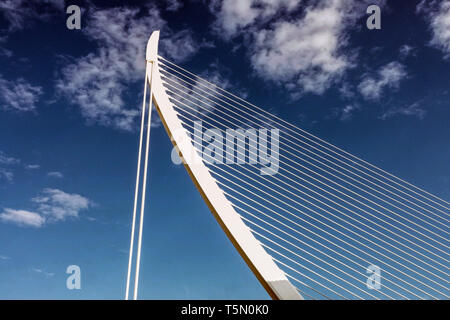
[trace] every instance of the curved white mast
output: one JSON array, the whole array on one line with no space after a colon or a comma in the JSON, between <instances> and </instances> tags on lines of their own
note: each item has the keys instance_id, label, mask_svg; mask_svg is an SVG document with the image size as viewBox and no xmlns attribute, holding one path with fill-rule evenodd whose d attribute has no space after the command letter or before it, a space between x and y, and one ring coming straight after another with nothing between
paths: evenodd
<instances>
[{"instance_id":1,"label":"curved white mast","mask_svg":"<svg viewBox=\"0 0 450 320\"><path fill-rule=\"evenodd\" d=\"M193 146L189 134L182 124L176 112L165 91L159 70L157 53L158 49L159 31L154 31L148 41L146 55L146 68L153 71L147 74L148 80L151 84L151 97L163 124L172 142L177 149L182 160L191 178L216 219L226 234L247 264L273 299L302 299L296 288L290 283L285 274L275 263L271 257L264 249L242 220L215 180L212 176L200 157L196 152L192 152ZM135 286L137 291L138 273ZM142 235L141 229L140 240Z\"/></svg>"}]
</instances>

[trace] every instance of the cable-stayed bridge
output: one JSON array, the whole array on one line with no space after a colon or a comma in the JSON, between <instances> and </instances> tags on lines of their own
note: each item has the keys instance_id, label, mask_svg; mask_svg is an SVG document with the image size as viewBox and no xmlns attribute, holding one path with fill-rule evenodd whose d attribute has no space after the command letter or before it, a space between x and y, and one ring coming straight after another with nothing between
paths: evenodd
<instances>
[{"instance_id":1,"label":"cable-stayed bridge","mask_svg":"<svg viewBox=\"0 0 450 320\"><path fill-rule=\"evenodd\" d=\"M140 207L134 294L137 299L150 133L151 102L153 102L170 138L194 183L224 231L271 297L279 299L449 299L449 223L450 203L337 147L209 82L157 54L159 32L155 31L150 38L147 49L147 62L132 229L126 299L129 294L137 212ZM144 146L143 184L140 191L141 161ZM146 106L147 83L152 101ZM148 125L145 137L144 130L146 117ZM140 205L138 199L139 191L141 195Z\"/></svg>"}]
</instances>

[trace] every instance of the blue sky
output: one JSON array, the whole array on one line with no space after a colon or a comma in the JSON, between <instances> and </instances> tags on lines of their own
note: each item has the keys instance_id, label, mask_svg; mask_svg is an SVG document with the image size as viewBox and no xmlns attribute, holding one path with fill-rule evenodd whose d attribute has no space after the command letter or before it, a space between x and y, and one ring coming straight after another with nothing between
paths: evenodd
<instances>
[{"instance_id":1,"label":"blue sky","mask_svg":"<svg viewBox=\"0 0 450 320\"><path fill-rule=\"evenodd\" d=\"M81 30L67 30L64 1L55 0L39 1L8 0L0 2L0 298L55 299L120 299L124 295L138 143L139 106L142 98L145 46L151 31L161 29L160 54L318 136L448 201L450 191L449 146L450 92L450 1L378 1L382 14L381 30L368 30L365 25L367 2L352 0L314 1L285 0L277 3L246 1L71 1L82 8ZM158 119L154 116L151 140L149 182L142 260L140 298L208 299L269 298L219 227L183 167L173 164L170 159L171 144ZM65 285L66 267L73 264L79 265L82 273L82 290L68 290Z\"/></svg>"}]
</instances>

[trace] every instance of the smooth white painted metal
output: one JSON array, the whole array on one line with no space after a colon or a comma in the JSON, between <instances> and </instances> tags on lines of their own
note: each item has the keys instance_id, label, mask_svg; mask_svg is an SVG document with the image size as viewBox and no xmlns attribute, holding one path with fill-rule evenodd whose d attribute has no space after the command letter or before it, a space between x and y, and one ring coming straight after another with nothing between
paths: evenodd
<instances>
[{"instance_id":1,"label":"smooth white painted metal","mask_svg":"<svg viewBox=\"0 0 450 320\"><path fill-rule=\"evenodd\" d=\"M284 273L275 263L244 223L213 177L196 152L192 152L193 146L189 134L182 125L166 92L159 72L157 52L158 48L159 31L154 31L147 44L146 60L149 68L153 63L153 68L151 85L153 94L152 99L164 125L172 141L177 148L186 168L197 187L219 223L236 248L272 298L277 299L302 299L296 288L291 284Z\"/></svg>"}]
</instances>

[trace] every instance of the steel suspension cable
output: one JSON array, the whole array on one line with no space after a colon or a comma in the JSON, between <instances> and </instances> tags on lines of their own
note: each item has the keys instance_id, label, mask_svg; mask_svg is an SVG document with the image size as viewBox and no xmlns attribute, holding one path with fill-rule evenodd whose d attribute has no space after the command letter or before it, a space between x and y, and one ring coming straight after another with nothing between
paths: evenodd
<instances>
[{"instance_id":1,"label":"steel suspension cable","mask_svg":"<svg viewBox=\"0 0 450 320\"><path fill-rule=\"evenodd\" d=\"M346 188L336 183L331 180L328 181L332 182L340 186L341 187ZM376 203L373 204L375 204L387 210L389 209L383 207ZM328 201L329 199L320 194L319 193L318 195L327 199ZM352 211L347 208L342 206L341 206L347 210ZM320 175L318 175L325 179L327 179L327 178ZM211 100L212 102L217 104L217 102ZM324 183L320 181L316 179L317 182ZM372 209L373 210L378 211L376 210L366 205L368 207ZM347 191L352 192L351 190L347 189L346 189ZM321 210L325 210L321 207L319 207ZM436 241L435 239L431 239L430 237L430 240ZM311 184L309 181L303 180L306 181L306 182ZM444 294L438 291L441 295L442 294L445 296ZM427 205L431 207L431 205L424 203ZM322 191L326 192L327 191L322 189ZM355 207L359 209L361 209L361 208L354 206ZM405 232L406 231L399 229L403 232ZM313 177L309 176L310 178L314 179ZM432 233L432 232L426 229L427 231ZM412 257L415 259L417 259L417 257ZM416 271L409 269L410 270L414 272ZM411 197L413 196L409 195L407 196ZM366 198L366 200L370 201L370 200ZM351 205L353 204L349 203L347 204ZM444 213L446 213L441 210L440 211ZM400 258L404 259L406 258L402 257ZM436 290L430 287L432 289L435 291L436 291ZM407 261L410 263L411 263L410 261L406 260ZM309 190L312 192L313 192L313 190ZM353 198L351 198L354 200L357 200ZM384 214L380 212L378 212L381 214ZM410 227L408 226L404 225L406 226L404 227ZM432 226L436 228L438 227L434 226ZM434 234L437 236L440 236L436 234ZM361 223L359 220L358 223ZM425 293L429 295L428 293L424 292ZM403 209L397 208L401 210ZM399 221L393 220L397 222ZM413 231L417 231L413 229ZM443 257L437 256L441 258ZM430 271L424 270L428 272ZM444 288L448 290L448 289L444 287ZM361 203L364 205L366 204ZM405 219L404 217L401 218ZM442 229L439 230L443 231ZM382 249L386 250L385 248ZM443 271L438 270L441 272ZM172 99L174 98L172 97L171 97ZM191 103L193 102L191 101L190 101ZM366 175L368 174L366 173L365 173ZM336 191L340 192L337 190L336 190ZM337 197L334 195L333 195L333 196ZM347 197L349 196L347 195L346 195ZM290 199L291 201L293 200L291 199ZM380 200L384 201L381 199L380 199ZM326 205L325 202L324 205ZM282 209L281 206L280 209ZM433 207L434 209L437 209L435 208ZM332 208L332 209L336 210L333 208ZM396 241L393 239L392 239L392 240ZM407 248L411 249L408 247L407 247ZM440 285L437 283L436 283L436 284ZM314 183L313 185L315 186ZM343 194L342 191L341 193ZM377 218L379 219L378 216ZM417 239L420 240L422 239ZM406 254L405 251L404 253ZM196 94L198 94L197 92ZM348 165L347 163L346 165ZM398 196L397 194L396 196ZM391 203L390 205L392 205ZM315 206L317 207L319 206ZM427 210L426 208L425 210ZM438 208L437 210L439 210ZM357 221L356 219L355 221ZM408 219L407 221L409 221ZM385 222L384 220L383 222ZM350 236L349 238L351 238ZM380 238L379 240L381 240ZM415 245L417 245L416 243ZM445 251L444 253L446 253ZM434 262L436 262L435 260ZM422 274L421 276L423 276ZM284 168L283 169L284 171Z\"/></svg>"},{"instance_id":2,"label":"steel suspension cable","mask_svg":"<svg viewBox=\"0 0 450 320\"><path fill-rule=\"evenodd\" d=\"M207 112L212 110L211 105L207 104L208 107L204 107L194 102L189 98L184 97L170 90L169 92L177 95L188 101L196 106L206 110ZM324 171L353 186L365 192L370 194L375 197L387 203L389 203L387 201L380 198L354 185L335 175L330 173L322 168L319 167L313 164L312 165L319 168L320 168L320 170ZM323 165L324 165L333 170L357 182L362 184L361 182L341 172L321 162L316 159L314 159L316 161ZM301 158L297 155L292 153L292 152L285 150L284 151L300 160L304 161L311 164L311 163ZM428 216L425 216L428 218L436 222L445 226L447 226L441 222L434 219ZM406 205L405 206L413 210L422 215L424 215L425 214L417 210ZM434 213L416 204L413 205L415 205L422 209L431 213L434 214ZM235 119L241 123L246 124L241 120L237 120L234 116L227 115L233 119ZM404 210L394 205L390 204L391 205L406 213L411 214ZM430 224L430 223L420 218L416 217L415 218L420 220L425 223ZM400 196L396 195L397 196L411 203L413 203L411 201ZM313 158L312 157L307 155L302 152L298 152L301 153L301 154L313 159ZM281 142L282 144L287 146L292 149L292 147L287 144L283 142ZM220 111L219 109L214 109L220 112L222 114L227 114L223 111ZM380 188L391 193L393 193L392 192L380 186ZM216 102L215 102L208 98L205 98L216 104L218 103ZM283 157L287 159L293 161L287 157L283 155L280 155ZM199 99L195 98L198 101L205 104L204 102ZM388 197L397 202L402 203L388 196L386 197ZM237 113L233 111L228 109L227 110L233 112L231 113L235 114ZM174 87L168 83L165 83L169 86L174 88ZM378 190L377 192L386 196L386 195L382 193ZM307 170L312 171L311 169L305 167ZM177 88L175 88L178 91L183 92ZM370 188L372 187L366 186L373 190L376 190L372 188ZM186 86L180 85L182 87L187 88ZM309 151L310 152L315 155L317 155L313 152ZM220 116L219 116L218 117L222 119L224 118ZM341 185L335 182L332 182L336 184ZM418 226L423 228L423 226L418 225ZM368 179L362 178L366 181ZM225 120L229 122L231 121L227 120ZM432 226L436 228L438 227L434 226ZM356 175L359 177L359 175L355 174ZM264 141L266 141L265 138Z\"/></svg>"},{"instance_id":3,"label":"steel suspension cable","mask_svg":"<svg viewBox=\"0 0 450 320\"><path fill-rule=\"evenodd\" d=\"M150 134L152 106L152 99L153 93L152 89L153 81L153 72L154 64L155 63L151 62L150 77L150 95L148 111L147 130L146 143L145 160L144 164L143 187L142 186L140 221L138 239L138 243L136 265L135 277L134 294L134 300L137 300L140 268L140 264L142 243L142 239L144 218L144 214L146 195L147 176L148 160L149 154Z\"/></svg>"},{"instance_id":4,"label":"steel suspension cable","mask_svg":"<svg viewBox=\"0 0 450 320\"><path fill-rule=\"evenodd\" d=\"M339 168L343 169L372 184L376 185L382 189L396 195L397 196L413 204L422 209L447 221L447 222L450 221L446 219L435 213L416 204L415 204L409 200L402 197L396 194L391 191L386 189L367 179L362 177L359 175L349 170L338 165ZM311 151L297 144L294 144L297 146L309 152L310 152L324 160L332 163L330 160L323 157L314 153ZM226 109L234 114L238 113L222 105L217 102L205 97L208 100ZM213 96L215 96L199 88L196 88L196 89L206 93ZM182 82L189 83L185 81L174 75L173 76ZM235 108L237 108L236 107L216 97L214 97ZM187 89L190 89L185 86L178 83L176 84ZM433 207L435 209L445 214L446 213L441 210ZM248 120L253 123L255 123L255 121L251 120L248 118L245 119ZM289 148L294 150L292 147L284 143L284 144L288 146ZM201 95L193 90L192 90L193 93ZM174 82L172 79L168 78L166 79ZM410 195L408 195L416 200L418 200ZM424 214L420 212L416 210L419 214ZM297 158L302 159L295 155L294 155ZM317 161L319 160L315 159L313 160ZM251 116L255 118L252 114ZM305 144L308 145L309 147L309 144ZM368 175L367 173L364 174ZM354 178L351 179L355 180ZM166 82L169 85L168 83Z\"/></svg>"},{"instance_id":5,"label":"steel suspension cable","mask_svg":"<svg viewBox=\"0 0 450 320\"><path fill-rule=\"evenodd\" d=\"M405 258L397 255L397 256L400 257L401 259L403 259L411 263L411 262L405 259ZM330 220L322 215L319 214L320 216L324 217L325 219ZM416 271L412 270L410 268L408 268L410 270L414 272L417 273ZM316 214L318 214L316 211L313 211L313 210L309 209L311 211L315 212ZM389 259L397 263L399 263L394 260L391 259ZM382 249L386 250L386 248L381 247ZM440 284L435 282L434 283L436 283L436 284L441 286ZM236 170L237 169L231 168L232 170ZM362 237L367 240L366 240L371 241L366 238ZM380 246L378 244L374 243L375 245ZM429 272L428 270L423 269L425 271ZM299 203L299 205L301 205L301 206L305 206ZM391 253L396 254L388 250L387 251L389 251ZM429 278L425 277L426 279L430 280ZM294 210L297 210L298 211L298 209L294 208ZM317 221L323 224L323 222ZM420 274L419 275L421 275L422 277L424 277L423 275ZM363 236L356 234L361 237ZM443 288L448 289L446 287L443 287ZM324 209L319 207L322 210ZM245 170L249 170L244 168ZM285 190L289 192L289 190ZM290 212L287 213L291 214ZM349 236L346 235L348 238ZM352 239L354 240L353 238L350 237ZM226 187L229 187L229 186L226 186ZM301 213L304 213L304 212L301 212ZM377 253L380 253L376 251ZM416 257L413 257L417 259ZM437 276L433 274L434 276ZM223 183L221 183L222 185ZM368 248L370 248L369 246ZM265 179L265 178L262 178ZM251 186L254 187L254 186ZM255 195L258 196L258 195ZM283 209L283 208L280 208ZM386 257L389 258L389 257ZM270 194L269 195L270 196ZM419 268L421 268L419 267ZM433 282L432 280L431 280ZM432 288L432 289L434 289Z\"/></svg>"},{"instance_id":6,"label":"steel suspension cable","mask_svg":"<svg viewBox=\"0 0 450 320\"><path fill-rule=\"evenodd\" d=\"M374 165L363 160L349 153L326 141L321 139L302 129L276 116L271 114L265 110L252 104L237 96L198 76L160 56L158 57L163 60L162 64L169 68L165 63L172 65L206 83L222 92L226 93L266 114L268 114L282 122L318 140L323 143L336 149L382 172L396 179L429 195L438 200L450 205L450 203L410 183L399 178L394 175L379 168ZM343 158L364 168L414 193L448 210L449 208L426 197L402 185L397 182L385 177L379 173L372 170L359 163L344 156L340 155ZM288 130L318 145L321 144L316 141L312 140L283 125L281 125ZM250 108L220 93L219 94L245 108L250 110ZM327 150L335 154L339 155L336 151L330 149L322 145ZM194 81L198 81L185 75L183 76ZM302 141L297 138L292 137L298 141ZM208 88L210 87L200 84L204 87ZM266 115L262 117L269 119Z\"/></svg>"},{"instance_id":7,"label":"steel suspension cable","mask_svg":"<svg viewBox=\"0 0 450 320\"><path fill-rule=\"evenodd\" d=\"M448 296L436 289L423 282L418 280L412 276L400 270L372 255L359 249L345 241L322 229L318 228L323 232L335 238L349 246L355 248L370 257L376 260L384 263L385 265L402 274L427 287L445 297L448 298ZM218 181L217 182L226 188L231 190L241 196L253 202L267 210L275 214L277 214L275 211L262 204L257 202L251 198L222 183ZM334 231L339 233L351 239L355 242L379 254L384 257L389 259L389 257L373 249L357 240L354 239L344 234L338 230L332 227L326 226ZM430 296L435 299L439 299L432 295L428 292L424 291L418 287L412 285L403 279L397 277L391 273L388 273L400 280L406 283L425 294ZM239 202L244 204L252 208L253 210L258 211L257 209L238 199L227 192L223 192L228 196ZM298 219L309 224L311 224L306 221L297 215L287 212ZM418 273L409 268L408 269L415 273ZM430 281L430 279L421 275L426 279ZM391 260L396 263L399 264L399 263L392 259ZM320 222L319 221L313 218L313 220ZM447 291L448 291L448 288L444 287ZM286 217L280 216L284 218ZM440 284L437 285L441 286Z\"/></svg>"},{"instance_id":8,"label":"steel suspension cable","mask_svg":"<svg viewBox=\"0 0 450 320\"><path fill-rule=\"evenodd\" d=\"M411 241L402 237L397 234L396 235L419 247L427 251L428 252L433 254L441 258L443 258L435 254ZM354 211L342 206L343 205L337 204L338 205L341 207L342 207L359 216L361 216L355 212ZM366 213L378 219L381 219L378 217L374 216L366 211L361 209L362 208L356 207L359 209L360 209ZM425 243L428 245L435 248L440 251L446 254L448 254L447 253L434 246L433 246L428 243ZM313 185L317 187L317 186L307 181L306 180L295 175L296 177ZM317 194L322 197L324 197L324 196L310 189L309 190ZM299 184L298 181L294 181L294 183L301 185L303 187L309 189L303 185ZM374 224L380 226L372 221L371 221L364 217L363 218L369 221ZM403 231L401 232L405 232L404 230L398 229L400 228L393 226L397 229ZM329 194L331 193L323 189L321 189ZM342 199L332 194L333 196L338 198L342 200ZM430 238L431 240L436 241L435 239ZM291 166L290 166L291 168L295 169L297 169ZM374 230L379 233L381 233L377 230ZM417 232L416 230L412 229L412 230ZM388 230L388 231L392 233L392 231ZM373 209L378 212L380 211ZM204 121L207 123L210 123L206 121ZM279 174L282 176L285 176L281 174ZM426 256L424 256L428 258L430 257ZM197 118L199 117L193 116ZM310 175L304 174L308 176ZM350 204L353 206L356 206L354 205ZM188 107L190 106L185 105ZM345 200L342 201L346 202ZM385 236L387 235L382 234ZM418 239L417 237L414 238ZM314 198L314 199L318 200L315 198ZM422 242L424 242L423 239Z\"/></svg>"},{"instance_id":9,"label":"steel suspension cable","mask_svg":"<svg viewBox=\"0 0 450 320\"><path fill-rule=\"evenodd\" d=\"M447 241L449 240L427 229L421 225L417 224L406 218L399 215L391 210L384 207L379 204L372 201L363 196L359 195L355 192L347 188L336 182L331 180L308 168L302 165L297 163L301 167L308 170L321 177L343 188L380 207L410 222L416 226L421 228ZM193 110L195 109L186 104L175 98L171 97L173 99L191 109ZM408 212L382 199L381 200L397 208L410 215ZM203 109L204 107L196 103L195 103L188 99L187 100L193 104ZM292 167L293 166L286 164L291 168L298 172L305 174L296 168ZM306 174L305 175L325 185L326 184ZM433 225L431 225L435 228L439 230L448 234L449 233ZM232 122L223 118L222 116L218 116L219 118L224 120L232 124ZM414 217L428 224L430 223L420 218ZM167 91L171 94L174 94L181 97L180 95L171 91ZM254 132L249 132L257 138L258 138ZM332 187L329 187L340 193L343 193L339 191ZM291 160L283 155L280 156L289 160ZM212 118L206 115L204 116L210 119ZM268 142L267 139L262 139L263 141ZM279 151L274 153L280 155ZM216 122L218 120L211 119ZM388 217L395 221L397 220ZM243 121L237 120L241 123ZM281 161L282 164L286 162ZM351 199L355 200L354 198L350 197ZM356 200L357 202L361 203L360 201ZM362 204L368 207L366 204ZM418 231L413 229L415 231L419 233ZM429 239L434 240L428 237Z\"/></svg>"},{"instance_id":10,"label":"steel suspension cable","mask_svg":"<svg viewBox=\"0 0 450 320\"><path fill-rule=\"evenodd\" d=\"M131 272L132 259L134 247L135 230L136 218L137 205L139 188L140 175L141 159L143 136L144 127L145 119L146 101L147 87L147 81L148 77L147 68L146 69L145 76L144 91L141 120L140 135L138 156L137 169L134 202L132 219L131 236L129 254L129 258L127 276L126 287L125 300L128 300L129 296L129 292Z\"/></svg>"}]
</instances>

